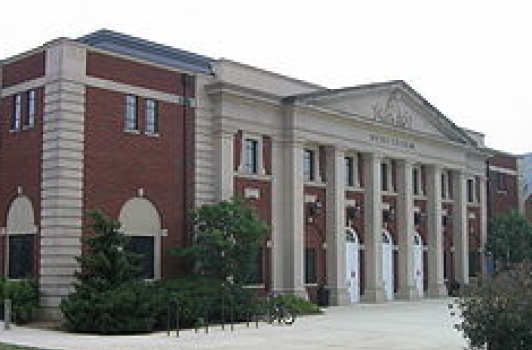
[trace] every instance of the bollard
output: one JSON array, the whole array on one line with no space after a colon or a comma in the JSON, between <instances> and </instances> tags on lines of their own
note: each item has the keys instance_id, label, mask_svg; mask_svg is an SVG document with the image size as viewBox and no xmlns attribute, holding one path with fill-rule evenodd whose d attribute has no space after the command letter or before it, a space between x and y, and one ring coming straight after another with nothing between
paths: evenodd
<instances>
[{"instance_id":1,"label":"bollard","mask_svg":"<svg viewBox=\"0 0 532 350\"><path fill-rule=\"evenodd\" d=\"M204 299L204 315L205 329L205 333L209 333L209 327L208 312L207 299Z\"/></svg>"},{"instance_id":2,"label":"bollard","mask_svg":"<svg viewBox=\"0 0 532 350\"><path fill-rule=\"evenodd\" d=\"M5 330L9 330L10 329L11 317L11 307L12 307L10 299L5 299L4 302L4 328Z\"/></svg>"},{"instance_id":3,"label":"bollard","mask_svg":"<svg viewBox=\"0 0 532 350\"><path fill-rule=\"evenodd\" d=\"M170 336L171 328L171 302L169 302L167 309L167 336Z\"/></svg>"},{"instance_id":4,"label":"bollard","mask_svg":"<svg viewBox=\"0 0 532 350\"><path fill-rule=\"evenodd\" d=\"M180 335L180 324L179 326L180 320L180 313L179 304L176 300L175 302L175 306L176 320L176 337L179 337Z\"/></svg>"},{"instance_id":5,"label":"bollard","mask_svg":"<svg viewBox=\"0 0 532 350\"><path fill-rule=\"evenodd\" d=\"M224 297L224 293L222 289L221 300L221 324L222 330L225 330L225 312Z\"/></svg>"},{"instance_id":6,"label":"bollard","mask_svg":"<svg viewBox=\"0 0 532 350\"><path fill-rule=\"evenodd\" d=\"M230 319L231 331L234 331L234 302L233 297L231 294L230 301Z\"/></svg>"}]
</instances>

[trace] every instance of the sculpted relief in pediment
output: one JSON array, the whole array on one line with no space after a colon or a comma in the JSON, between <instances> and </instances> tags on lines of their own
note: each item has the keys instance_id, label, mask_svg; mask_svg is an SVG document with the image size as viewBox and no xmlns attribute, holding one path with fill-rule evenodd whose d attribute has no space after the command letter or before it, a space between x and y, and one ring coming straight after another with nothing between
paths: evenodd
<instances>
[{"instance_id":1,"label":"sculpted relief in pediment","mask_svg":"<svg viewBox=\"0 0 532 350\"><path fill-rule=\"evenodd\" d=\"M408 108L402 100L401 93L397 90L393 90L383 101L379 101L372 105L373 116L372 116L375 121L403 128L412 129L413 115L412 111Z\"/></svg>"}]
</instances>

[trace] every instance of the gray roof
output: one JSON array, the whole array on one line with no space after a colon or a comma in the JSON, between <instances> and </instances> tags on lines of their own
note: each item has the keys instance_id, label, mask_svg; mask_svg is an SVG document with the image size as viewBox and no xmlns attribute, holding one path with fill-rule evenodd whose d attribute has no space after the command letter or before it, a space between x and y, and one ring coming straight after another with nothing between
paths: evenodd
<instances>
[{"instance_id":1,"label":"gray roof","mask_svg":"<svg viewBox=\"0 0 532 350\"><path fill-rule=\"evenodd\" d=\"M214 60L208 57L189 52L120 33L105 29L102 29L77 39L79 42L116 53L127 55L176 68L185 70L196 73L212 74L212 64Z\"/></svg>"}]
</instances>

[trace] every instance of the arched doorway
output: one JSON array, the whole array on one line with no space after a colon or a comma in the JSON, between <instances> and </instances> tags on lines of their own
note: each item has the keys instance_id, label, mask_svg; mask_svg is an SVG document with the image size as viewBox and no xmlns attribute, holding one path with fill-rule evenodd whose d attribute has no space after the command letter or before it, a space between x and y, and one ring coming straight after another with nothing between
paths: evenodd
<instances>
[{"instance_id":1,"label":"arched doorway","mask_svg":"<svg viewBox=\"0 0 532 350\"><path fill-rule=\"evenodd\" d=\"M346 276L349 299L351 303L359 302L360 298L360 265L359 246L359 242L358 237L356 233L353 229L348 227L346 230Z\"/></svg>"},{"instance_id":2,"label":"arched doorway","mask_svg":"<svg viewBox=\"0 0 532 350\"><path fill-rule=\"evenodd\" d=\"M392 238L390 234L387 230L382 230L382 273L384 285L385 300L393 300L394 296L394 281L393 258L393 242Z\"/></svg>"},{"instance_id":3,"label":"arched doorway","mask_svg":"<svg viewBox=\"0 0 532 350\"><path fill-rule=\"evenodd\" d=\"M123 206L119 215L119 221L122 225L120 230L125 234L129 236L130 240L128 249L135 253L142 255L139 264L139 278L148 279L159 279L161 276L161 236L162 232L160 215L154 205L149 200L139 197L128 200Z\"/></svg>"},{"instance_id":4,"label":"arched doorway","mask_svg":"<svg viewBox=\"0 0 532 350\"><path fill-rule=\"evenodd\" d=\"M423 252L423 242L421 237L419 233L415 231L414 236L413 254L414 276L414 282L420 296L422 296L424 292L424 275Z\"/></svg>"},{"instance_id":5,"label":"arched doorway","mask_svg":"<svg viewBox=\"0 0 532 350\"><path fill-rule=\"evenodd\" d=\"M23 195L20 195L11 202L7 215L6 230L7 235L6 254L6 270L8 279L21 279L31 277L35 273L34 269L35 255L35 236L37 232L33 207L29 198Z\"/></svg>"}]
</instances>

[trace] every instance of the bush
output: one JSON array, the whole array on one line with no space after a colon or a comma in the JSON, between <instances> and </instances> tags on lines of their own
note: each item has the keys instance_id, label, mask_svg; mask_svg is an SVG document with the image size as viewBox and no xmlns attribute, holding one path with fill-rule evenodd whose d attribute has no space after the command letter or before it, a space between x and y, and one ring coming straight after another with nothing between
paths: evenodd
<instances>
[{"instance_id":1,"label":"bush","mask_svg":"<svg viewBox=\"0 0 532 350\"><path fill-rule=\"evenodd\" d=\"M465 288L464 292L451 308L457 307L462 320L456 327L470 343L471 349L483 349L487 345L487 350L529 350L532 343L532 269L530 264L521 264L500 272L491 278L481 280L478 285Z\"/></svg>"},{"instance_id":2,"label":"bush","mask_svg":"<svg viewBox=\"0 0 532 350\"><path fill-rule=\"evenodd\" d=\"M234 320L244 320L249 313L253 311L254 303L252 292L236 285L232 286L227 285L224 287L220 281L216 279L200 276L187 276L182 278L169 280L163 280L155 283L156 293L159 297L157 311L158 315L157 320L157 328L162 329L166 327L168 306L173 302L177 302L180 314L180 327L191 327L200 323L207 317L210 322L221 322L223 313L225 321L229 320L230 306L231 298L234 309L233 314Z\"/></svg>"},{"instance_id":3,"label":"bush","mask_svg":"<svg viewBox=\"0 0 532 350\"><path fill-rule=\"evenodd\" d=\"M279 295L275 297L276 301L284 305L291 311L299 315L305 315L320 314L324 312L315 304L307 300L297 296L293 295Z\"/></svg>"},{"instance_id":4,"label":"bush","mask_svg":"<svg viewBox=\"0 0 532 350\"><path fill-rule=\"evenodd\" d=\"M113 334L138 333L153 331L157 317L158 295L154 293L155 289L149 282L136 281L122 284L120 287L100 293L74 293L61 304L61 308L65 316L67 329L71 331L86 333Z\"/></svg>"},{"instance_id":5,"label":"bush","mask_svg":"<svg viewBox=\"0 0 532 350\"><path fill-rule=\"evenodd\" d=\"M4 299L10 299L12 303L12 318L15 323L21 324L28 323L36 317L39 306L39 294L37 284L32 280L28 280L8 281L0 279L0 315L4 314Z\"/></svg>"}]
</instances>

